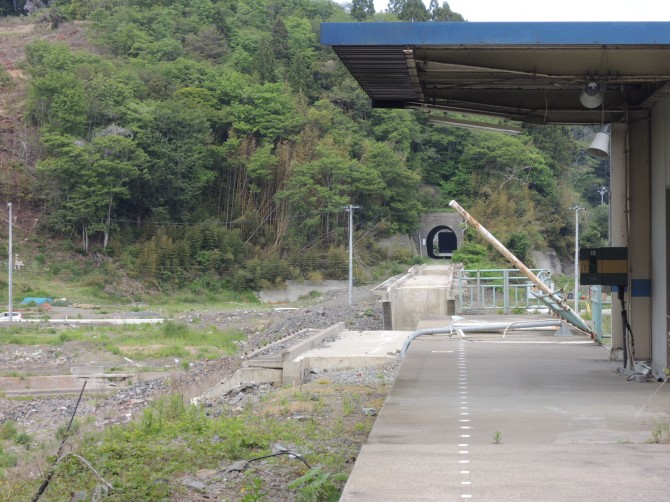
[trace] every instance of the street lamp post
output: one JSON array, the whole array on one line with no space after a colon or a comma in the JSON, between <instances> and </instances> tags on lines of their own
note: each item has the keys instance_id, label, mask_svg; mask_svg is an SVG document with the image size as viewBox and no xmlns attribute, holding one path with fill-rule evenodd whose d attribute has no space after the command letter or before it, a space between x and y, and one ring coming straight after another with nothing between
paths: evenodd
<instances>
[{"instance_id":1,"label":"street lamp post","mask_svg":"<svg viewBox=\"0 0 670 502\"><path fill-rule=\"evenodd\" d=\"M574 309L577 314L579 313L578 303L579 301L579 211L584 210L586 208L576 205L571 209L575 210L575 247L574 270Z\"/></svg>"},{"instance_id":2,"label":"street lamp post","mask_svg":"<svg viewBox=\"0 0 670 502\"><path fill-rule=\"evenodd\" d=\"M598 192L601 197L601 205L604 205L604 196L607 192L608 191L607 187L603 186L598 190Z\"/></svg>"},{"instance_id":3,"label":"street lamp post","mask_svg":"<svg viewBox=\"0 0 670 502\"><path fill-rule=\"evenodd\" d=\"M348 290L349 296L348 298L350 307L353 303L353 237L353 210L360 209L360 206L350 205L343 208L348 211L349 215L349 267Z\"/></svg>"},{"instance_id":4,"label":"street lamp post","mask_svg":"<svg viewBox=\"0 0 670 502\"><path fill-rule=\"evenodd\" d=\"M9 224L8 245L8 312L9 316L8 321L11 323L13 319L13 278L12 274L13 270L13 225L12 202L7 203Z\"/></svg>"}]
</instances>

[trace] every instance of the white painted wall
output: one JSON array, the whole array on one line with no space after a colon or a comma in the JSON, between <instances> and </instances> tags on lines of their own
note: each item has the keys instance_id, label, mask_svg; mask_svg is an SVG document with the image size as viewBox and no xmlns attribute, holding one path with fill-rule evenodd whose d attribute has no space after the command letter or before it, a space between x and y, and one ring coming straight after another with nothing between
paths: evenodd
<instances>
[{"instance_id":1,"label":"white painted wall","mask_svg":"<svg viewBox=\"0 0 670 502\"><path fill-rule=\"evenodd\" d=\"M651 125L651 230L652 299L652 369L655 375L663 377L663 371L668 365L668 270L667 266L668 232L666 191L670 186L670 151L670 98L665 98L657 103L652 110Z\"/></svg>"}]
</instances>

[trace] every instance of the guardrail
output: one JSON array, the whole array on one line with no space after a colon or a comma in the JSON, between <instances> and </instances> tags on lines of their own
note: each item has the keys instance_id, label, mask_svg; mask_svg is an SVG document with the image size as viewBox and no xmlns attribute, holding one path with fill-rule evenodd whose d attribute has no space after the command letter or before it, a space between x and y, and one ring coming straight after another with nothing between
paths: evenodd
<instances>
[{"instance_id":1,"label":"guardrail","mask_svg":"<svg viewBox=\"0 0 670 502\"><path fill-rule=\"evenodd\" d=\"M504 314L508 314L517 309L531 310L536 308L546 310L546 306L541 303L531 292L540 292L536 285L517 269L482 269L480 270L461 270L455 278L458 289L458 301L457 310L461 312L469 310L502 310ZM552 289L554 287L550 283L549 271L545 269L530 269L533 273Z\"/></svg>"}]
</instances>

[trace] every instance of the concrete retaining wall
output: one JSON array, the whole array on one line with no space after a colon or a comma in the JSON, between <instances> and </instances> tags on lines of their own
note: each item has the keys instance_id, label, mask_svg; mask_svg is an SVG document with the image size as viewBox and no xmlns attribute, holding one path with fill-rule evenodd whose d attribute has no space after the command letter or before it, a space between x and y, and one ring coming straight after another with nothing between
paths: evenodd
<instances>
[{"instance_id":1,"label":"concrete retaining wall","mask_svg":"<svg viewBox=\"0 0 670 502\"><path fill-rule=\"evenodd\" d=\"M413 331L421 319L453 315L455 308L452 291L453 277L453 267L450 263L445 265L423 265L417 268L411 268L408 274L386 288L380 294L383 300L390 302L390 326L385 322L384 329Z\"/></svg>"},{"instance_id":2,"label":"concrete retaining wall","mask_svg":"<svg viewBox=\"0 0 670 502\"><path fill-rule=\"evenodd\" d=\"M315 347L327 338L335 336L344 331L345 327L344 323L338 323L324 330L296 345L289 351L283 353L283 381L284 385L297 385L303 382L305 377L305 371L309 369L304 360L295 361L301 354Z\"/></svg>"},{"instance_id":3,"label":"concrete retaining wall","mask_svg":"<svg viewBox=\"0 0 670 502\"><path fill-rule=\"evenodd\" d=\"M224 395L231 390L237 387L241 384L250 383L281 383L282 379L282 370L277 369L259 368L244 367L238 369L232 376L220 382L203 393L202 397L211 398ZM200 398L195 398L195 402Z\"/></svg>"},{"instance_id":4,"label":"concrete retaining wall","mask_svg":"<svg viewBox=\"0 0 670 502\"><path fill-rule=\"evenodd\" d=\"M242 384L255 383L272 383L276 385L298 385L303 381L306 367L304 361L295 361L301 354L316 347L325 339L335 336L344 331L345 327L344 323L339 323L320 331L295 345L289 350L281 354L281 369L277 368L278 364L273 357L263 358L262 353L266 351L268 347L260 349L248 355L244 367L240 368L231 376L220 382L203 393L201 397L211 398L223 395ZM287 339L297 335L296 334L276 342L276 344L285 343ZM195 398L193 402L198 402L201 398ZM314 330L302 330L301 333Z\"/></svg>"}]
</instances>

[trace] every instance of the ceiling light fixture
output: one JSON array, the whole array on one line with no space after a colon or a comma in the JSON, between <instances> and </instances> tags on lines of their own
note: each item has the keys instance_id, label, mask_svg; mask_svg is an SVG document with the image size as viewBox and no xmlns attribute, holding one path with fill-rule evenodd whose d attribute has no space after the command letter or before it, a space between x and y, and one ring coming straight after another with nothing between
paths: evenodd
<instances>
[{"instance_id":1,"label":"ceiling light fixture","mask_svg":"<svg viewBox=\"0 0 670 502\"><path fill-rule=\"evenodd\" d=\"M610 124L606 124L601 127L601 129L594 137L590 145L587 149L587 153L593 157L599 159L604 159L609 156L610 136Z\"/></svg>"},{"instance_id":2,"label":"ceiling light fixture","mask_svg":"<svg viewBox=\"0 0 670 502\"><path fill-rule=\"evenodd\" d=\"M597 82L589 81L585 86L580 96L580 101L583 106L590 109L596 108L600 106L603 100L603 93L600 86Z\"/></svg>"}]
</instances>

